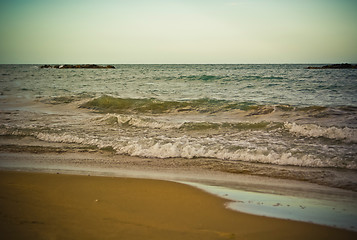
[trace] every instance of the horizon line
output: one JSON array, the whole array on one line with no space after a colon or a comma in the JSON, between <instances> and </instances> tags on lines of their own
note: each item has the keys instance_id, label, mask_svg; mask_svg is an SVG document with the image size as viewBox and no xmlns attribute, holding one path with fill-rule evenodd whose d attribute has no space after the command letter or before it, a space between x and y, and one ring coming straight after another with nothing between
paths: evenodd
<instances>
[{"instance_id":1,"label":"horizon line","mask_svg":"<svg viewBox=\"0 0 357 240\"><path fill-rule=\"evenodd\" d=\"M119 65L286 65L290 64L301 65L312 64L316 65L325 64L357 64L357 61L356 63L346 62L312 62L308 63L308 62L303 63L299 62L293 63L98 63L88 62L85 62L81 63L0 63L0 65L53 65L75 65L80 64L78 65L87 64L91 64L106 65L110 64Z\"/></svg>"}]
</instances>

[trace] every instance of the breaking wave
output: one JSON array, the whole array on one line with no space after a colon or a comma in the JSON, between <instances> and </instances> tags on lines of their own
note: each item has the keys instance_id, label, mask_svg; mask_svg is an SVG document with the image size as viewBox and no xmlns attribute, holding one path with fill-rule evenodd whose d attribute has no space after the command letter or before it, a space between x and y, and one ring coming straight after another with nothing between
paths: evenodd
<instances>
[{"instance_id":1,"label":"breaking wave","mask_svg":"<svg viewBox=\"0 0 357 240\"><path fill-rule=\"evenodd\" d=\"M184 124L182 123L174 123L166 121L159 121L152 118L146 117L142 117L134 115L127 115L111 114L107 114L103 117L101 117L96 120L98 122L113 125L118 124L124 127L127 126L141 128L162 129L166 129L179 128Z\"/></svg>"},{"instance_id":2,"label":"breaking wave","mask_svg":"<svg viewBox=\"0 0 357 240\"><path fill-rule=\"evenodd\" d=\"M102 112L117 113L126 113L130 112L141 113L150 113L154 114L176 112L186 112L190 111L201 112L212 112L225 111L237 109L242 110L248 110L252 107L254 108L254 102L238 102L205 98L187 101L164 101L156 99L139 99L121 98L117 98L109 96L102 96L81 105L82 108L87 108L95 110Z\"/></svg>"},{"instance_id":3,"label":"breaking wave","mask_svg":"<svg viewBox=\"0 0 357 240\"><path fill-rule=\"evenodd\" d=\"M189 112L194 113L213 113L234 111L238 110L244 112L247 116L258 115L264 115L277 112L284 113L288 113L320 118L322 117L351 116L356 114L357 110L356 108L347 106L334 107L316 106L293 106L284 104L270 105L262 105L255 102L247 101L241 101L225 100L209 98L204 98L192 100L171 101L167 101L151 98L136 99L128 98L118 98L106 95L91 100L81 105L80 107L94 110L101 113L140 114L152 114L183 113Z\"/></svg>"},{"instance_id":4,"label":"breaking wave","mask_svg":"<svg viewBox=\"0 0 357 240\"><path fill-rule=\"evenodd\" d=\"M322 137L330 139L339 140L341 140L350 143L357 143L357 129L352 129L347 127L343 128L331 127L323 127L313 124L307 124L299 125L295 123L285 123L284 126L288 131L298 136L311 137Z\"/></svg>"},{"instance_id":5,"label":"breaking wave","mask_svg":"<svg viewBox=\"0 0 357 240\"><path fill-rule=\"evenodd\" d=\"M205 137L191 137L186 135L178 137L170 137L166 135L160 135L152 137L122 136L118 135L117 138L110 138L94 136L84 133L76 133L76 134L65 132L61 133L29 132L19 130L15 131L2 131L1 134L30 135L47 142L72 143L95 146L100 149L109 147L119 154L142 157L153 158L184 158L188 159L197 158L210 158L234 161L238 161L279 165L286 165L308 167L329 167L353 169L357 169L357 162L353 160L339 159L336 158L332 161L328 158L307 152L283 146L279 142L266 145L262 145L258 142L225 138L221 135Z\"/></svg>"},{"instance_id":6,"label":"breaking wave","mask_svg":"<svg viewBox=\"0 0 357 240\"><path fill-rule=\"evenodd\" d=\"M303 154L297 155L292 152L281 152L265 148L249 146L249 144L243 144L234 148L232 146L227 148L227 143L218 138L204 138L200 139L184 137L170 138L161 136L155 139L149 138L123 138L112 141L107 141L95 138L87 137L80 137L69 134L52 134L40 133L35 136L39 139L46 141L68 143L75 143L93 145L99 148L111 147L119 154L142 157L153 158L185 158L189 159L196 158L212 158L226 160L273 164L278 165L287 165L307 167L337 167L353 169L357 169L357 164L354 162L344 163L341 161L331 161L308 154Z\"/></svg>"},{"instance_id":7,"label":"breaking wave","mask_svg":"<svg viewBox=\"0 0 357 240\"><path fill-rule=\"evenodd\" d=\"M149 128L154 129L179 129L183 130L190 131L221 130L228 129L238 131L249 131L268 130L272 130L282 128L284 123L263 121L259 122L216 122L194 121L185 121L187 120L173 122L173 121L158 120L154 118L137 116L137 115L106 114L102 117L97 118L95 122L102 124L116 125L117 124L123 127Z\"/></svg>"}]
</instances>

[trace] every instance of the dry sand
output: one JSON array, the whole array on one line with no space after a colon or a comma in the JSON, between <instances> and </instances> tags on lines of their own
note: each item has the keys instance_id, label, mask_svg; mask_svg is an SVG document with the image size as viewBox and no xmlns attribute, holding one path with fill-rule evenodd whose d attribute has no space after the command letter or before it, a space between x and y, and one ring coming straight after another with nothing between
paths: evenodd
<instances>
[{"instance_id":1,"label":"dry sand","mask_svg":"<svg viewBox=\"0 0 357 240\"><path fill-rule=\"evenodd\" d=\"M0 228L2 239L154 239L284 239L356 239L357 233L313 224L255 216L229 210L224 207L225 200L208 194L202 191L182 184L165 181L121 178L34 173L0 171Z\"/></svg>"}]
</instances>

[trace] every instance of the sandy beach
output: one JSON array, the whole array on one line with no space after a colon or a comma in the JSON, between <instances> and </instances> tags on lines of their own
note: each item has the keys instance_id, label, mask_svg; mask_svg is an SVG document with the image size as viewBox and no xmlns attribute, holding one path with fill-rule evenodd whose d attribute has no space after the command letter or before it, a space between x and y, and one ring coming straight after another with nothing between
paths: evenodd
<instances>
[{"instance_id":1,"label":"sandy beach","mask_svg":"<svg viewBox=\"0 0 357 240\"><path fill-rule=\"evenodd\" d=\"M0 171L0 227L2 235L6 239L157 239L338 239L354 239L357 233L313 224L255 216L229 210L224 207L225 200L216 197L202 191L182 184L166 181L125 178L84 176L57 174L16 172Z\"/></svg>"}]
</instances>

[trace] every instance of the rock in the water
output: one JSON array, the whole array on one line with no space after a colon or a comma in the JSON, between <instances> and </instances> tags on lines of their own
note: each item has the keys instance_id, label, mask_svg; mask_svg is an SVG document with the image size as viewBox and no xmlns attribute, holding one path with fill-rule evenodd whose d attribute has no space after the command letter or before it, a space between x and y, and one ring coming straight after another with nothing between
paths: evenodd
<instances>
[{"instance_id":1,"label":"rock in the water","mask_svg":"<svg viewBox=\"0 0 357 240\"><path fill-rule=\"evenodd\" d=\"M320 67L316 67L310 66L306 68L308 69L357 69L357 65L347 64L349 63L345 63L341 64L335 64L327 65Z\"/></svg>"},{"instance_id":2,"label":"rock in the water","mask_svg":"<svg viewBox=\"0 0 357 240\"><path fill-rule=\"evenodd\" d=\"M108 65L104 66L94 64L90 64L72 65L67 64L63 65L43 65L39 68L48 68L65 69L69 69L78 68L83 69L81 68L88 69L112 69L116 68L112 65Z\"/></svg>"}]
</instances>

